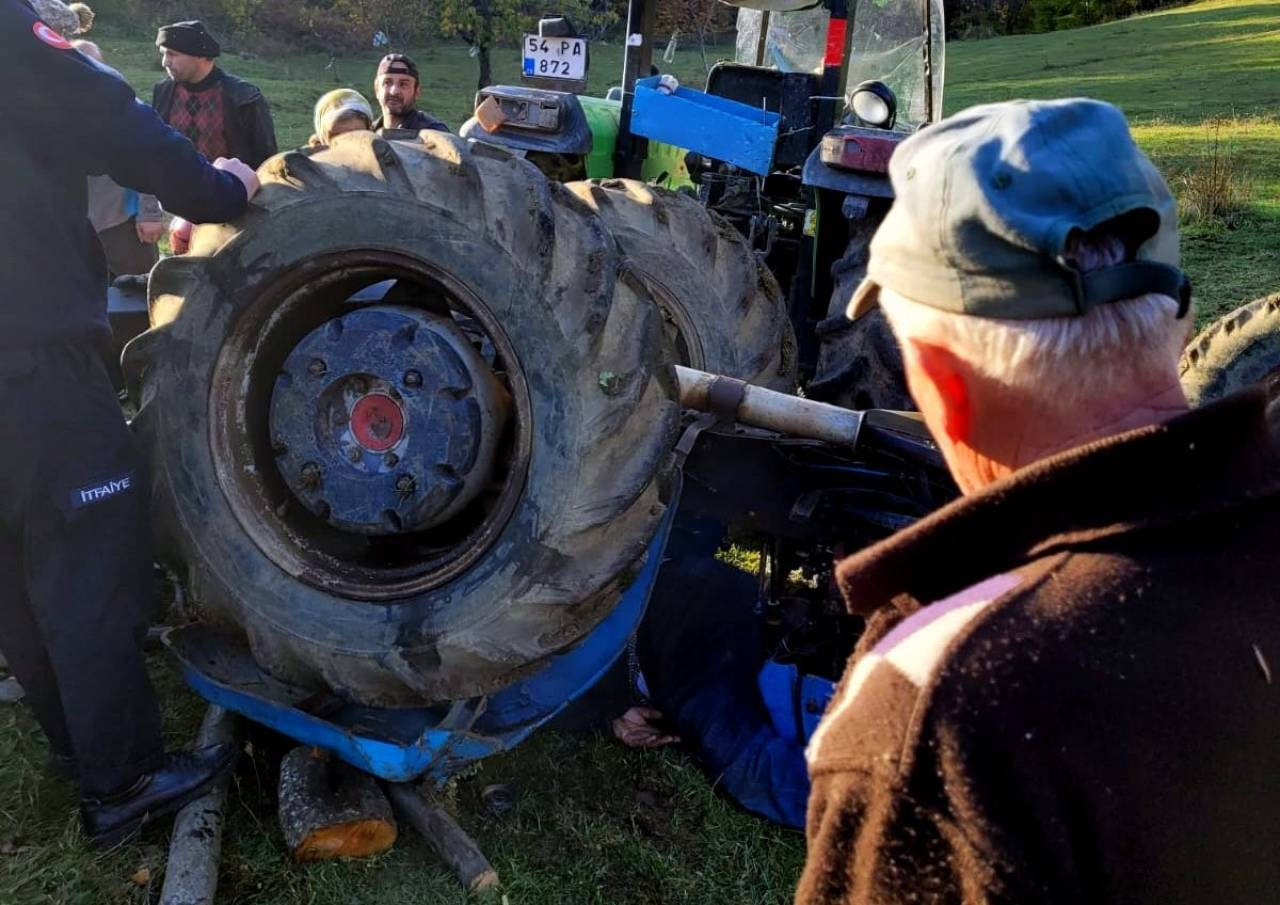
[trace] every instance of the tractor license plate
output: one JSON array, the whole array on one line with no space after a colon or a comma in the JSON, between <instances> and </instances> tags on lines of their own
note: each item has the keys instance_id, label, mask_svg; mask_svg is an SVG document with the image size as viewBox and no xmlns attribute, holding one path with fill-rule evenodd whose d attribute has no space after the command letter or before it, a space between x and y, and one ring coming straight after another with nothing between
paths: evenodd
<instances>
[{"instance_id":1,"label":"tractor license plate","mask_svg":"<svg viewBox=\"0 0 1280 905\"><path fill-rule=\"evenodd\" d=\"M523 44L523 73L525 77L540 78L556 78L570 80L585 80L587 73L587 40L583 38L561 37L542 37L535 35L526 35Z\"/></svg>"}]
</instances>

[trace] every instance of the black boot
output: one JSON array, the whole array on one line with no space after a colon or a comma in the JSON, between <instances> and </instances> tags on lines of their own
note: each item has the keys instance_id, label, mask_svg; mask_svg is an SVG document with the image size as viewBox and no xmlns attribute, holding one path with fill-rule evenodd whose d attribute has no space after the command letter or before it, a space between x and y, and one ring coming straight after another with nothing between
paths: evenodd
<instances>
[{"instance_id":1,"label":"black boot","mask_svg":"<svg viewBox=\"0 0 1280 905\"><path fill-rule=\"evenodd\" d=\"M81 811L85 831L93 845L100 848L112 847L138 831L143 824L170 813L199 797L235 763L237 748L230 744L218 744L194 751L169 754L161 768L152 773L144 774L128 788L110 796L98 799L82 798Z\"/></svg>"}]
</instances>

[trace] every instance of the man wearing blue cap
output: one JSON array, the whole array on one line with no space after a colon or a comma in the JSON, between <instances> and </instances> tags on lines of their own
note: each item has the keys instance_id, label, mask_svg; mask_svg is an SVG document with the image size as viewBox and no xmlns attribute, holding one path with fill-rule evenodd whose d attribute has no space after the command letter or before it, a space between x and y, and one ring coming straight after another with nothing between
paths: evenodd
<instances>
[{"instance_id":1,"label":"man wearing blue cap","mask_svg":"<svg viewBox=\"0 0 1280 905\"><path fill-rule=\"evenodd\" d=\"M809 747L808 856L797 903L1181 903L1273 901L1280 886L1280 704L1271 665L1280 663L1280 587L1272 572L1280 537L1280 458L1267 430L1261 389L1190 412L1178 381L1178 356L1190 329L1188 284L1179 269L1176 206L1161 176L1134 144L1119 110L1093 100L1009 103L973 108L907 139L890 164L896 202L871 244L868 277L850 302L854 312L879 303L902 346L909 387L965 496L907 530L840 563L836 574L851 609L876 615Z\"/></svg>"}]
</instances>

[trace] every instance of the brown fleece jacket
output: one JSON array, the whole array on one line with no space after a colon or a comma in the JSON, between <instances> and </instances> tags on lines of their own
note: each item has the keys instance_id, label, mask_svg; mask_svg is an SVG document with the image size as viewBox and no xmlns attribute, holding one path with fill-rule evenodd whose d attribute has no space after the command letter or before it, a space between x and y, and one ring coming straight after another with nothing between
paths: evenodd
<instances>
[{"instance_id":1,"label":"brown fleece jacket","mask_svg":"<svg viewBox=\"0 0 1280 905\"><path fill-rule=\"evenodd\" d=\"M854 657L811 746L808 858L797 897L799 905L838 903L1198 903L1280 902L1280 461L1266 429L1262 393L1246 393L1156 426L1124 434L1034 464L840 564L837 575L852 610L897 609L898 623Z\"/></svg>"}]
</instances>

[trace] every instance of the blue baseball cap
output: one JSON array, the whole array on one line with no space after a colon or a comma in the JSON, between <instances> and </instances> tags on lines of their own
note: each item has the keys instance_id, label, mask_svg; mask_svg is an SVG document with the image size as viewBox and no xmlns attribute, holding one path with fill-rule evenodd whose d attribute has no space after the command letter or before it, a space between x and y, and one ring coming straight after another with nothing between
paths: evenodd
<instances>
[{"instance_id":1,"label":"blue baseball cap","mask_svg":"<svg viewBox=\"0 0 1280 905\"><path fill-rule=\"evenodd\" d=\"M1180 317L1189 305L1190 285L1180 268L1176 202L1160 173L1134 142L1123 114L1116 107L1090 98L1047 101L1017 101L973 107L913 135L899 146L889 165L896 200L871 242L867 278L855 292L847 313L853 318L877 304L880 286L925 305L956 313L995 319L1033 319L1081 315L1098 305L1155 291L1181 300ZM1129 252L1126 262L1084 274L1065 259L1070 238L1103 226L1125 239Z\"/></svg>"}]
</instances>

